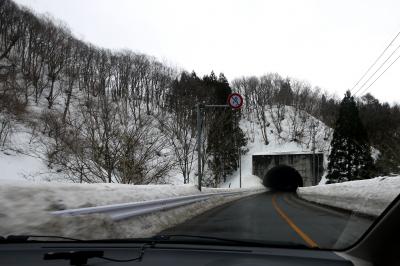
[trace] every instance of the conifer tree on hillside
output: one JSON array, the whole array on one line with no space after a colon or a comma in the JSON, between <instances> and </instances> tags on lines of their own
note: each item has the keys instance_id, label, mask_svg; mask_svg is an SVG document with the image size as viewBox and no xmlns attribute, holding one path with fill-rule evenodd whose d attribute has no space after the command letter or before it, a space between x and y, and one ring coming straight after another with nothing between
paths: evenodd
<instances>
[{"instance_id":1,"label":"conifer tree on hillside","mask_svg":"<svg viewBox=\"0 0 400 266\"><path fill-rule=\"evenodd\" d=\"M207 146L207 152L211 155L207 163L213 174L213 178L210 181L209 185L216 186L223 181L226 181L226 177L238 168L238 161L237 161L239 149L247 144L244 134L238 125L240 118L236 111L218 108L213 110L208 110L206 120L208 120L207 137L208 141ZM209 100L211 104L218 104L222 105L226 103L228 96L232 91L228 81L225 76L221 73L217 79L213 71L210 76L205 76L203 79L206 89L213 96Z\"/></svg>"},{"instance_id":2,"label":"conifer tree on hillside","mask_svg":"<svg viewBox=\"0 0 400 266\"><path fill-rule=\"evenodd\" d=\"M174 135L172 144L176 149L174 150L179 161L178 163L184 177L185 182L188 182L191 169L191 162L195 145L196 129L196 111L193 107L198 103L222 105L226 104L228 96L232 91L228 81L222 73L217 77L214 72L205 76L201 80L194 72L190 74L183 72L181 77L173 82L171 90L167 96L167 109L174 118ZM202 148L203 152L202 159L203 169L206 165L211 174L203 176L203 185L208 186L216 186L227 179L225 178L238 168L238 162L239 152L243 152L242 148L246 146L247 142L245 135L239 126L240 116L240 111L226 108L209 108L204 111L203 125L204 131L203 139L206 139ZM169 130L171 125L164 125L165 130Z\"/></svg>"},{"instance_id":3,"label":"conifer tree on hillside","mask_svg":"<svg viewBox=\"0 0 400 266\"><path fill-rule=\"evenodd\" d=\"M372 169L372 160L370 152L370 147L366 131L360 119L357 107L354 99L351 95L349 91L347 91L340 105L339 116L335 125L333 137L331 144L331 152L329 156L328 173L327 178L329 183L333 183L370 178L370 174Z\"/></svg>"}]
</instances>

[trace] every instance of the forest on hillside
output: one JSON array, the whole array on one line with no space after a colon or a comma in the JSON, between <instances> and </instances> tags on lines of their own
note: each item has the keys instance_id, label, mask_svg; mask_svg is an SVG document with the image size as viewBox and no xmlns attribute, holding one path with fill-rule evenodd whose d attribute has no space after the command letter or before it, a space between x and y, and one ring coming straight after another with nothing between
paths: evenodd
<instances>
[{"instance_id":1,"label":"forest on hillside","mask_svg":"<svg viewBox=\"0 0 400 266\"><path fill-rule=\"evenodd\" d=\"M201 160L205 176L204 185L216 187L238 168L238 153L246 153L246 145L250 138L238 127L241 119L252 121L255 129L261 132L264 144L268 145L272 132L282 137L283 141L297 142L309 147L320 121L333 129L337 118L340 99L306 82L272 73L259 77L243 77L235 79L230 83L223 73L217 75L213 72L203 77L198 77L195 72L189 72L163 63L151 56L126 50L114 52L76 39L66 26L47 16L39 15L8 0L2 0L0 4L0 144L4 147L13 132L13 125L16 120L23 121L32 129L32 134L40 135L46 151L46 158L49 168L59 171L74 182L114 182L132 184L165 183L165 177L178 171L186 184L197 174L195 170L197 137L195 104L199 103L216 104L225 104L228 94L239 91L244 97L246 106L241 110L206 110L203 126L204 136L201 143L204 153ZM379 150L381 154L376 163L375 175L400 172L400 110L399 106L380 102L369 93L357 99L360 116L369 137L370 145ZM290 121L290 132L283 136L281 122L287 116ZM325 141L329 141L331 132L327 131ZM310 115L317 119L309 119Z\"/></svg>"}]
</instances>

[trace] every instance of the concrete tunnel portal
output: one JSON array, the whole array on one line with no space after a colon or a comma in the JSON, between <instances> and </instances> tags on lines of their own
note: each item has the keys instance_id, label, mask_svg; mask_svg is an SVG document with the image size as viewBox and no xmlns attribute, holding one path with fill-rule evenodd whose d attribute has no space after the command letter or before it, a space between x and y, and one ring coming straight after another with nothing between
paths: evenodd
<instances>
[{"instance_id":1,"label":"concrete tunnel portal","mask_svg":"<svg viewBox=\"0 0 400 266\"><path fill-rule=\"evenodd\" d=\"M293 152L265 152L254 154L252 156L252 174L260 178L264 186L276 190L286 190L293 191L297 189L297 187L304 186L312 186L318 184L323 174L324 170L323 164L324 156L323 152L318 152L314 153L309 151L295 151Z\"/></svg>"},{"instance_id":2,"label":"concrete tunnel portal","mask_svg":"<svg viewBox=\"0 0 400 266\"><path fill-rule=\"evenodd\" d=\"M289 166L285 165L278 165L269 170L263 179L263 184L264 186L273 190L286 191L296 191L297 188L303 186L303 179L297 170Z\"/></svg>"}]
</instances>

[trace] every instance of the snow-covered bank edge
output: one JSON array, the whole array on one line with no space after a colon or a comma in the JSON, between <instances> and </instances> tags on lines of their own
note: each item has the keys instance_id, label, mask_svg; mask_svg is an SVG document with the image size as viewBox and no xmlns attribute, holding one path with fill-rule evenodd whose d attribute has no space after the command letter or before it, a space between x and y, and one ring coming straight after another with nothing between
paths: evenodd
<instances>
[{"instance_id":1,"label":"snow-covered bank edge","mask_svg":"<svg viewBox=\"0 0 400 266\"><path fill-rule=\"evenodd\" d=\"M391 177L379 177L367 180L351 181L342 183L298 188L297 193L300 198L316 203L333 207L369 216L378 217L393 200L397 197L400 192L400 176L395 176Z\"/></svg>"},{"instance_id":2,"label":"snow-covered bank edge","mask_svg":"<svg viewBox=\"0 0 400 266\"><path fill-rule=\"evenodd\" d=\"M139 186L112 184L100 184L32 183L14 184L0 183L0 195L1 199L0 210L1 223L0 224L0 235L21 234L34 234L57 235L85 239L124 238L149 237L185 221L208 210L237 199L265 191L258 188L240 190L245 192L238 195L228 196L216 196L204 201L166 211L162 211L117 222L112 221L109 216L102 214L96 214L68 217L52 216L50 212L55 210L103 205L116 203L144 201L179 196L214 192L239 191L238 189L204 189L200 192L192 185L175 186L167 185L159 185Z\"/></svg>"}]
</instances>

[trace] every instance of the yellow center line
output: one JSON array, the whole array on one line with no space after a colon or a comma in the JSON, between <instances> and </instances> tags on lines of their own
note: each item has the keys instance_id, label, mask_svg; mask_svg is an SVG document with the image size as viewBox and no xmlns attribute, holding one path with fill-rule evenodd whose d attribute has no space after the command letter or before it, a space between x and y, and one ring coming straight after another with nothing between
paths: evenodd
<instances>
[{"instance_id":1,"label":"yellow center line","mask_svg":"<svg viewBox=\"0 0 400 266\"><path fill-rule=\"evenodd\" d=\"M272 198L272 203L275 209L281 217L297 234L312 248L318 248L318 246L316 242L314 241L297 226L296 225L286 214L278 205L276 201L276 193Z\"/></svg>"}]
</instances>

